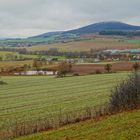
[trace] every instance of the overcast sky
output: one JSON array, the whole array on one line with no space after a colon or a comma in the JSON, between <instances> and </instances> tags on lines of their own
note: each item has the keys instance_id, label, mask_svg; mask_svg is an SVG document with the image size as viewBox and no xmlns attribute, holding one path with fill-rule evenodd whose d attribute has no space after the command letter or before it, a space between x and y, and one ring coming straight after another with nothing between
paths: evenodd
<instances>
[{"instance_id":1,"label":"overcast sky","mask_svg":"<svg viewBox=\"0 0 140 140\"><path fill-rule=\"evenodd\" d=\"M140 25L140 0L0 0L0 37L26 37L42 33L53 31L58 31L71 29L79 27L93 23L103 21L120 21L136 25Z\"/></svg>"}]
</instances>

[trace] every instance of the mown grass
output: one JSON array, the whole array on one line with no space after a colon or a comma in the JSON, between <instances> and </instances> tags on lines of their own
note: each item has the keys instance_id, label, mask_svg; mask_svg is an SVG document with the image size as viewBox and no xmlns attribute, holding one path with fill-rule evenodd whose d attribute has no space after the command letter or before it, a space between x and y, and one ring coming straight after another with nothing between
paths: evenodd
<instances>
[{"instance_id":1,"label":"mown grass","mask_svg":"<svg viewBox=\"0 0 140 140\"><path fill-rule=\"evenodd\" d=\"M76 124L68 125L57 130L50 131L36 134L18 138L14 140L139 140L140 138L140 110L136 110L131 112L126 112L110 116L103 117L98 120L90 120Z\"/></svg>"},{"instance_id":2,"label":"mown grass","mask_svg":"<svg viewBox=\"0 0 140 140\"><path fill-rule=\"evenodd\" d=\"M1 77L7 84L0 87L0 130L6 129L11 127L11 129L14 127L15 123L28 122L35 121L53 116L54 117L60 114L60 109L63 114L67 113L72 111L81 110L86 107L93 107L91 106L97 107L104 104L108 101L110 93L110 89L119 81L127 76L127 73L118 73L114 74L107 74L97 75L83 76L75 77L59 78L40 76L39 77L35 76L21 77L23 76L15 77Z\"/></svg>"}]
</instances>

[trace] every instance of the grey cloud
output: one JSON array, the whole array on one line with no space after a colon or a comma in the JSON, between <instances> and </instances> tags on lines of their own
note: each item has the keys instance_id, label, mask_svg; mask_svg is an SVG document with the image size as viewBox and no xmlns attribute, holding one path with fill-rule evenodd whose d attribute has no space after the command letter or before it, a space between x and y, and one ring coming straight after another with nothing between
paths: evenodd
<instances>
[{"instance_id":1,"label":"grey cloud","mask_svg":"<svg viewBox=\"0 0 140 140\"><path fill-rule=\"evenodd\" d=\"M132 24L140 25L140 14L139 10L140 0L135 0L131 1L127 0L0 0L0 37L21 37L33 35L49 31L64 30L75 28L88 24L102 21L106 21L115 20L125 22Z\"/></svg>"}]
</instances>

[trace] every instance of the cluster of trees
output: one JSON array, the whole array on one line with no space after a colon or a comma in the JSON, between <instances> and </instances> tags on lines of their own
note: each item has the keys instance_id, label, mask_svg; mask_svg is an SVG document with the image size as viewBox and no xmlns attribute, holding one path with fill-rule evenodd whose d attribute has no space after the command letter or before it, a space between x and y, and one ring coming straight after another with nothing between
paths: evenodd
<instances>
[{"instance_id":1,"label":"cluster of trees","mask_svg":"<svg viewBox=\"0 0 140 140\"><path fill-rule=\"evenodd\" d=\"M98 55L100 58L101 53L100 52L104 49L95 49L97 50L93 49L95 50L91 49L90 51L84 51L74 52L70 51L64 52L60 51L56 48L51 48L51 49L44 51L32 51L27 53L29 54L40 55L55 56L63 56L69 59L70 58L96 58Z\"/></svg>"},{"instance_id":2,"label":"cluster of trees","mask_svg":"<svg viewBox=\"0 0 140 140\"><path fill-rule=\"evenodd\" d=\"M122 30L119 31L115 30L117 31L113 30L109 30L111 31L102 31L98 33L101 35L116 35L127 36L131 36L129 37L134 36L140 36L140 31L120 31Z\"/></svg>"},{"instance_id":3,"label":"cluster of trees","mask_svg":"<svg viewBox=\"0 0 140 140\"><path fill-rule=\"evenodd\" d=\"M21 48L6 48L2 47L4 48L0 48L0 51L15 52L19 53L20 54L34 55L41 56L54 56L54 57L58 56L56 57L61 56L61 57L63 56L68 59L75 58L81 58L85 59L90 58L97 58L97 57L101 59L103 58L102 53L101 55L101 51L103 51L103 49L93 49L95 50L91 49L90 51L86 51L72 52L73 51L64 52L60 51L56 48L50 48L49 50L35 51L27 51L24 47L23 49ZM34 58L26 58L21 56L23 55L16 56L18 55L11 54L6 56L6 60L19 60L32 59ZM0 60L3 60L2 56L1 58L0 56Z\"/></svg>"},{"instance_id":4,"label":"cluster of trees","mask_svg":"<svg viewBox=\"0 0 140 140\"><path fill-rule=\"evenodd\" d=\"M14 48L10 47L12 48L8 47L2 47L1 49L0 47L0 51L14 52L17 52L21 54L27 54L27 49L25 48L20 48L16 49L18 48Z\"/></svg>"}]
</instances>

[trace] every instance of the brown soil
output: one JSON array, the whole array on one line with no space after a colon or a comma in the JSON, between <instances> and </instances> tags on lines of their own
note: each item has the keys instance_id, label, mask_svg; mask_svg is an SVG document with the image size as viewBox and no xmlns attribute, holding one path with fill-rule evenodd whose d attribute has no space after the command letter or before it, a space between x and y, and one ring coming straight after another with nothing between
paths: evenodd
<instances>
[{"instance_id":1,"label":"brown soil","mask_svg":"<svg viewBox=\"0 0 140 140\"><path fill-rule=\"evenodd\" d=\"M104 70L105 64L76 64L78 65L74 65L72 69L74 73L85 74L87 74L94 73L98 70L102 72L106 71ZM133 70L132 65L133 67L134 62L120 62L112 64L112 70L113 72L122 71L131 71Z\"/></svg>"}]
</instances>

